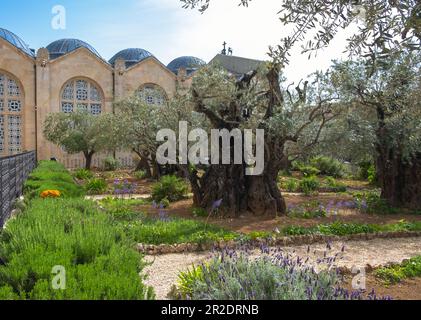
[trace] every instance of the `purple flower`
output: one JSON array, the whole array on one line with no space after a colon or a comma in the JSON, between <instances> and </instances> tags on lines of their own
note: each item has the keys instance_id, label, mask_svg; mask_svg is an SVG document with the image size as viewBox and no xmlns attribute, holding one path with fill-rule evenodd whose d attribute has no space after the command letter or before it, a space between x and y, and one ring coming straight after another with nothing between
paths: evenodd
<instances>
[{"instance_id":1,"label":"purple flower","mask_svg":"<svg viewBox=\"0 0 421 320\"><path fill-rule=\"evenodd\" d=\"M221 206L223 199L221 199L216 201L212 204L212 208L211 210L213 211L219 209L220 205Z\"/></svg>"}]
</instances>

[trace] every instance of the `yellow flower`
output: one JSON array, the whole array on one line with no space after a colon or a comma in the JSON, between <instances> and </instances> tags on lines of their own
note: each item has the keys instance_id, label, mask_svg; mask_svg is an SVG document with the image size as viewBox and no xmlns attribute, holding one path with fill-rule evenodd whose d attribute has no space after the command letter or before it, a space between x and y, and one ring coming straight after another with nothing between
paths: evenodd
<instances>
[{"instance_id":1,"label":"yellow flower","mask_svg":"<svg viewBox=\"0 0 421 320\"><path fill-rule=\"evenodd\" d=\"M41 198L57 198L61 196L61 192L57 190L45 190L40 194Z\"/></svg>"}]
</instances>

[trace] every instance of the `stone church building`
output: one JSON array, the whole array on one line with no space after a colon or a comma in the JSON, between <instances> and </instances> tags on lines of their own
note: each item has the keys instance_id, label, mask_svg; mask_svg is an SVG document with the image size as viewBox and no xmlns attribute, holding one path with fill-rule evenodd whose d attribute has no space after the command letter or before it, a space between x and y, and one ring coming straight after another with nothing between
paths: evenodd
<instances>
[{"instance_id":1,"label":"stone church building","mask_svg":"<svg viewBox=\"0 0 421 320\"><path fill-rule=\"evenodd\" d=\"M163 65L154 55L144 49L132 48L120 51L108 61L104 60L98 52L86 42L75 39L63 39L55 41L36 52L32 49L20 38L10 31L0 28L0 157L11 155L35 149L39 160L56 158L70 168L82 167L85 159L80 155L68 155L61 148L46 141L42 133L43 122L50 112L62 112L69 113L81 108L95 114L112 111L113 102L138 93L148 104L161 104L175 94L176 90L184 90L189 88L194 72L206 63L201 59L188 56L176 58L167 66ZM218 54L212 61L217 61L233 73L242 73L255 67L260 61ZM116 154L123 166L131 166L133 161L131 153ZM99 155L93 159L93 166L100 167L104 156Z\"/></svg>"}]
</instances>

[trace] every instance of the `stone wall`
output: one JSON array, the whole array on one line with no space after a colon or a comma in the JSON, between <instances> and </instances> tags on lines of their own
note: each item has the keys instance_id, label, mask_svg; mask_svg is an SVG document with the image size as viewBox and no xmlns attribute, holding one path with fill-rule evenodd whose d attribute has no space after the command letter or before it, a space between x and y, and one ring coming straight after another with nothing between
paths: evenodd
<instances>
[{"instance_id":1,"label":"stone wall","mask_svg":"<svg viewBox=\"0 0 421 320\"><path fill-rule=\"evenodd\" d=\"M60 148L46 141L42 133L43 122L50 112L61 112L61 93L65 84L71 79L84 79L96 85L100 90L104 98L102 112L113 112L113 102L133 95L144 84L154 84L162 88L169 98L173 96L177 89L178 78L160 62L154 57L148 58L131 67L126 69L123 62L116 63L115 68L84 47L78 49L56 59L50 61L48 51L42 47L37 53L36 58L31 57L4 40L0 38L0 71L11 75L20 82L24 95L23 130L23 143L22 150L33 150L37 147L37 155L39 160L49 159L54 156L70 168L82 166L85 158L81 155L68 155ZM119 153L117 156L123 164L134 164L131 153ZM106 155L96 155L93 160L94 166L100 167ZM182 84L183 88L191 83L187 81Z\"/></svg>"}]
</instances>

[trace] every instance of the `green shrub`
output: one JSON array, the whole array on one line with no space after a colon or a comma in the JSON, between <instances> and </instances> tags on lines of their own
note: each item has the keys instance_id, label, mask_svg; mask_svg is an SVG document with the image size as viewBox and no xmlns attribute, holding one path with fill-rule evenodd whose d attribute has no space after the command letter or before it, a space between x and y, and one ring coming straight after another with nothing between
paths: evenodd
<instances>
[{"instance_id":1,"label":"green shrub","mask_svg":"<svg viewBox=\"0 0 421 320\"><path fill-rule=\"evenodd\" d=\"M201 208L193 208L192 212L195 217L208 217L209 215L209 214L205 209Z\"/></svg>"},{"instance_id":2,"label":"green shrub","mask_svg":"<svg viewBox=\"0 0 421 320\"><path fill-rule=\"evenodd\" d=\"M145 214L139 211L135 208L136 206L145 205L147 204L147 201L143 199L119 199L108 197L98 202L115 221L124 221L141 220L145 218Z\"/></svg>"},{"instance_id":3,"label":"green shrub","mask_svg":"<svg viewBox=\"0 0 421 320\"><path fill-rule=\"evenodd\" d=\"M90 194L102 194L106 192L107 190L107 182L103 179L97 178L95 178L88 181L85 186L86 191Z\"/></svg>"},{"instance_id":4,"label":"green shrub","mask_svg":"<svg viewBox=\"0 0 421 320\"><path fill-rule=\"evenodd\" d=\"M164 208L166 208L170 207L170 201L166 198L165 198L161 200L159 204L160 205Z\"/></svg>"},{"instance_id":5,"label":"green shrub","mask_svg":"<svg viewBox=\"0 0 421 320\"><path fill-rule=\"evenodd\" d=\"M301 191L306 195L310 195L317 191L320 186L320 183L316 176L310 176L312 177L307 177L301 180L299 186Z\"/></svg>"},{"instance_id":6,"label":"green shrub","mask_svg":"<svg viewBox=\"0 0 421 320\"><path fill-rule=\"evenodd\" d=\"M46 190L56 190L60 191L63 197L79 197L84 195L84 191L82 187L76 184L71 175L62 164L54 161L40 161L37 167L30 175L25 183L24 188L25 195L28 200L39 197L42 192Z\"/></svg>"},{"instance_id":7,"label":"green shrub","mask_svg":"<svg viewBox=\"0 0 421 320\"><path fill-rule=\"evenodd\" d=\"M327 177L326 180L327 186L331 192L346 192L347 188L347 187L345 184L337 182L333 177Z\"/></svg>"},{"instance_id":8,"label":"green shrub","mask_svg":"<svg viewBox=\"0 0 421 320\"><path fill-rule=\"evenodd\" d=\"M88 180L93 178L94 176L92 172L90 170L86 169L79 169L74 173L74 177L81 180Z\"/></svg>"},{"instance_id":9,"label":"green shrub","mask_svg":"<svg viewBox=\"0 0 421 320\"><path fill-rule=\"evenodd\" d=\"M374 185L376 184L378 180L377 176L377 172L375 166L373 165L371 165L368 170L367 173L367 178L368 182L372 185Z\"/></svg>"},{"instance_id":10,"label":"green shrub","mask_svg":"<svg viewBox=\"0 0 421 320\"><path fill-rule=\"evenodd\" d=\"M36 199L31 202L27 210L15 219L10 221L6 230L1 234L0 245L0 259L3 263L0 267L0 297L9 296L11 290L22 299L64 299L69 300L90 299L94 300L107 299L141 299L154 297L152 290L142 284L143 277L138 276L143 266L139 263L141 256L131 248L131 242L113 222L109 216L99 211L97 205L93 202L80 199ZM66 290L54 290L51 285L53 275L51 270L56 266L64 266L66 271Z\"/></svg>"},{"instance_id":11,"label":"green shrub","mask_svg":"<svg viewBox=\"0 0 421 320\"><path fill-rule=\"evenodd\" d=\"M367 180L368 178L369 173L368 172L371 166L372 168L373 166L373 165L371 161L363 161L358 164L358 175L357 177L362 180Z\"/></svg>"},{"instance_id":12,"label":"green shrub","mask_svg":"<svg viewBox=\"0 0 421 320\"><path fill-rule=\"evenodd\" d=\"M113 171L117 170L120 165L118 160L113 157L109 156L104 161L104 170L107 171Z\"/></svg>"},{"instance_id":13,"label":"green shrub","mask_svg":"<svg viewBox=\"0 0 421 320\"><path fill-rule=\"evenodd\" d=\"M184 180L172 175L167 176L163 176L158 183L154 184L152 188L152 199L159 203L162 199L167 198L171 202L179 201L187 196L188 190L188 186Z\"/></svg>"},{"instance_id":14,"label":"green shrub","mask_svg":"<svg viewBox=\"0 0 421 320\"><path fill-rule=\"evenodd\" d=\"M19 300L20 297L14 292L12 287L8 286L2 286L4 287L0 287L0 301L13 300Z\"/></svg>"},{"instance_id":15,"label":"green shrub","mask_svg":"<svg viewBox=\"0 0 421 320\"><path fill-rule=\"evenodd\" d=\"M201 266L195 267L193 264L192 268L184 272L181 272L178 276L178 289L182 296L180 297L183 299L187 299L187 298L192 296L194 292L193 291L194 286L196 281L204 281L203 273L202 269L203 270Z\"/></svg>"},{"instance_id":16,"label":"green shrub","mask_svg":"<svg viewBox=\"0 0 421 320\"><path fill-rule=\"evenodd\" d=\"M326 217L328 213L325 207L321 205L318 201L311 201L311 202L296 206L297 205L289 205L287 209L287 215L293 217L297 218L310 219L317 218Z\"/></svg>"},{"instance_id":17,"label":"green shrub","mask_svg":"<svg viewBox=\"0 0 421 320\"><path fill-rule=\"evenodd\" d=\"M364 212L378 214L395 214L399 212L399 210L395 208L389 206L386 200L381 198L380 192L376 191L368 191L362 192L354 193L354 197L355 201L358 205L359 209Z\"/></svg>"},{"instance_id":18,"label":"green shrub","mask_svg":"<svg viewBox=\"0 0 421 320\"><path fill-rule=\"evenodd\" d=\"M305 166L301 166L299 169L299 171L303 173L304 177L310 177L318 175L320 172L321 171L312 166L308 166L309 165Z\"/></svg>"},{"instance_id":19,"label":"green shrub","mask_svg":"<svg viewBox=\"0 0 421 320\"><path fill-rule=\"evenodd\" d=\"M344 176L346 170L344 165L339 161L335 159L329 157L323 156L319 156L310 160L310 164L319 170L320 174L325 175L332 176L336 178L339 178Z\"/></svg>"},{"instance_id":20,"label":"green shrub","mask_svg":"<svg viewBox=\"0 0 421 320\"><path fill-rule=\"evenodd\" d=\"M133 176L137 179L139 180L143 180L146 176L147 175L146 172L147 171L141 170L134 172Z\"/></svg>"},{"instance_id":21,"label":"green shrub","mask_svg":"<svg viewBox=\"0 0 421 320\"><path fill-rule=\"evenodd\" d=\"M399 265L389 267L385 267L377 269L374 273L376 277L384 281L389 284L393 284L398 283L405 279L409 278L420 277L421 275L421 256L419 256L408 260Z\"/></svg>"},{"instance_id":22,"label":"green shrub","mask_svg":"<svg viewBox=\"0 0 421 320\"><path fill-rule=\"evenodd\" d=\"M318 234L342 236L353 234L358 234L382 232L391 232L414 231L421 231L421 222L411 222L401 221L398 223L381 225L371 224L347 223L337 221L331 224L321 224L313 227L287 226L282 229L281 234L292 236L297 235Z\"/></svg>"},{"instance_id":23,"label":"green shrub","mask_svg":"<svg viewBox=\"0 0 421 320\"><path fill-rule=\"evenodd\" d=\"M205 223L193 220L181 219L159 220L161 219L146 219L142 221L133 221L121 224L122 231L137 243L152 244L167 244L190 243L208 243L223 240L231 240L236 239L239 235L233 232L227 231L214 225L206 225Z\"/></svg>"},{"instance_id":24,"label":"green shrub","mask_svg":"<svg viewBox=\"0 0 421 320\"><path fill-rule=\"evenodd\" d=\"M291 178L287 178L282 184L282 188L286 189L289 192L297 192L299 189L299 182L297 179Z\"/></svg>"}]
</instances>

